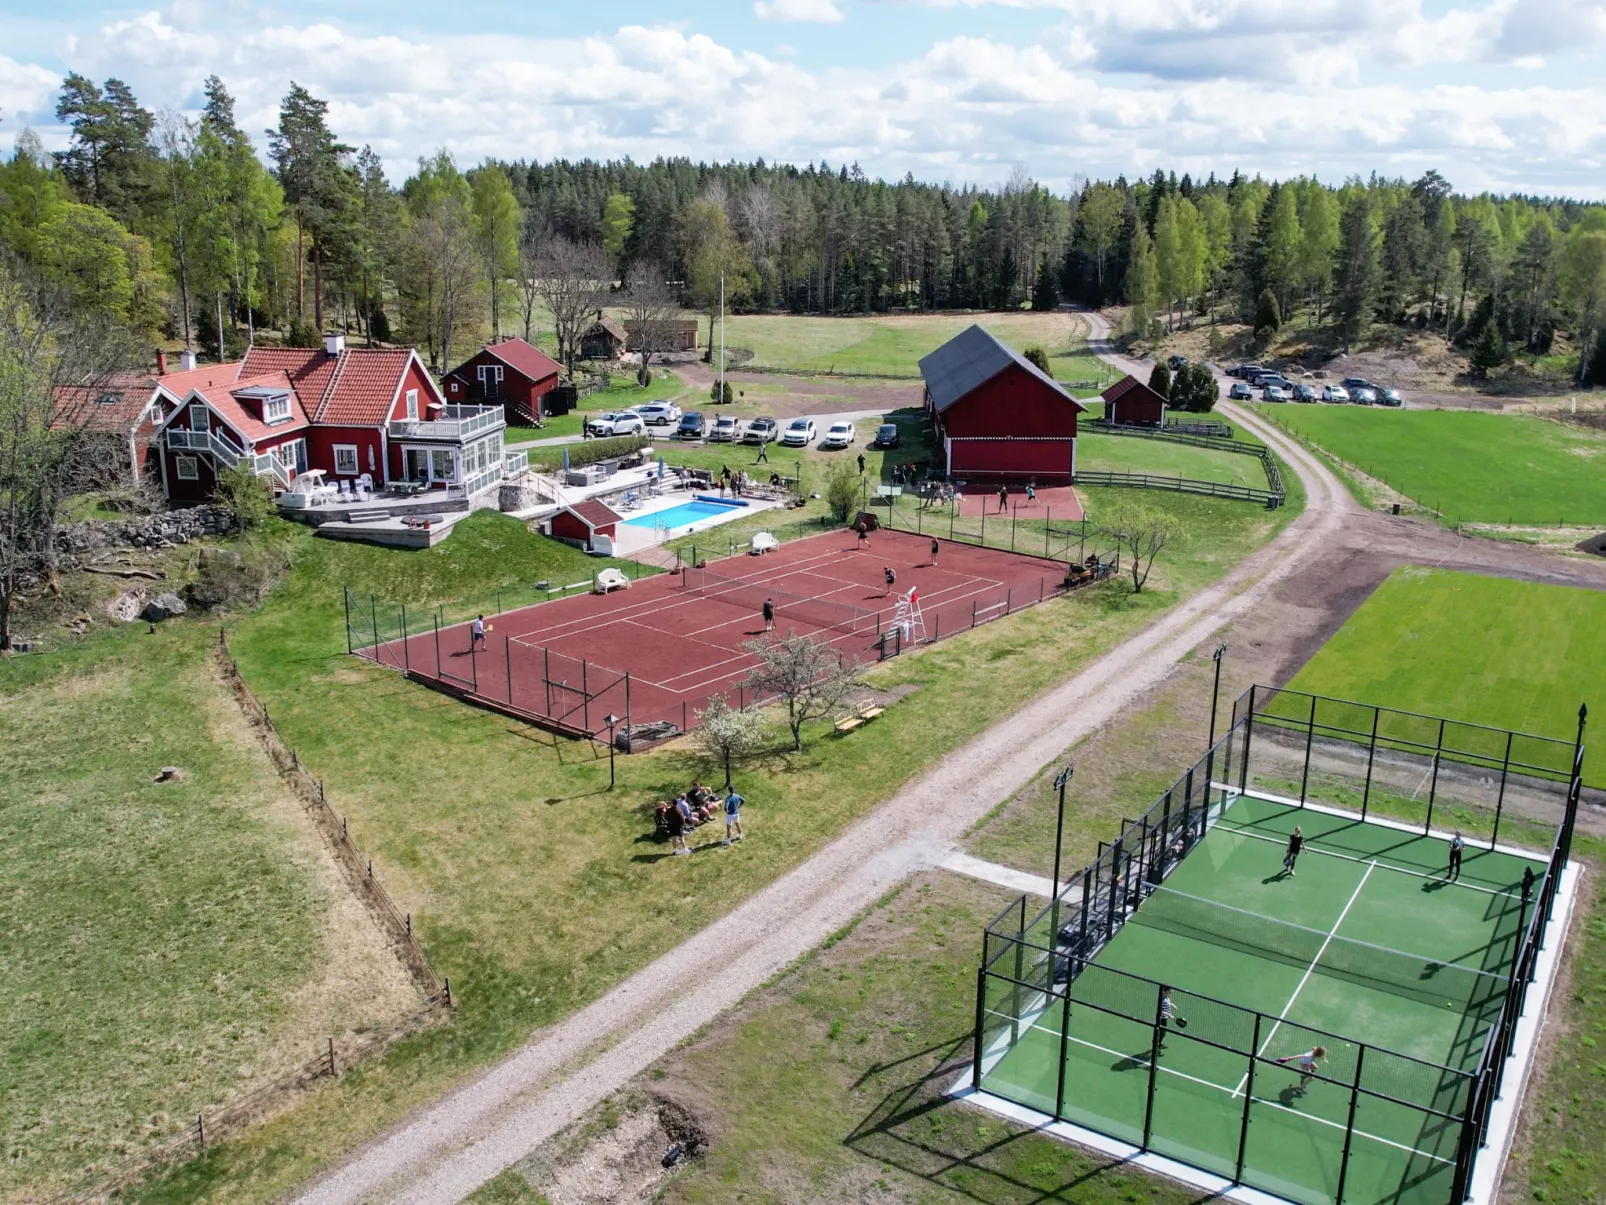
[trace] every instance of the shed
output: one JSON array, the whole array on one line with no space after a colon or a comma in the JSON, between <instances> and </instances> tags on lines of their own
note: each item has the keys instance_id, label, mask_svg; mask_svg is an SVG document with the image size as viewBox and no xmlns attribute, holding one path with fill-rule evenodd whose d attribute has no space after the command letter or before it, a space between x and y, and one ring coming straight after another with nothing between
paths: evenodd
<instances>
[{"instance_id":1,"label":"shed","mask_svg":"<svg viewBox=\"0 0 1606 1205\"><path fill-rule=\"evenodd\" d=\"M550 523L551 534L556 538L581 544L589 552L592 548L593 537L599 535L614 538L621 516L605 503L597 499L590 499L564 507L554 515Z\"/></svg>"},{"instance_id":2,"label":"shed","mask_svg":"<svg viewBox=\"0 0 1606 1205\"><path fill-rule=\"evenodd\" d=\"M1064 387L1026 358L977 325L973 325L919 361L925 384L925 405L942 448L946 476L995 485L1002 484L1071 485L1074 476L1077 417L1086 410Z\"/></svg>"},{"instance_id":3,"label":"shed","mask_svg":"<svg viewBox=\"0 0 1606 1205\"><path fill-rule=\"evenodd\" d=\"M671 319L654 325L662 345L651 349L655 352L674 352L695 351L699 343L699 322L695 319ZM642 350L632 342L627 341L627 350ZM627 321L625 330L629 331L631 324Z\"/></svg>"},{"instance_id":4,"label":"shed","mask_svg":"<svg viewBox=\"0 0 1606 1205\"><path fill-rule=\"evenodd\" d=\"M562 368L556 361L525 340L515 337L486 345L480 352L444 374L442 382L447 401L454 403L503 403L510 423L540 424L546 416L543 398L559 386Z\"/></svg>"},{"instance_id":5,"label":"shed","mask_svg":"<svg viewBox=\"0 0 1606 1205\"><path fill-rule=\"evenodd\" d=\"M625 349L628 337L624 327L614 319L599 312L597 321L581 336L580 354L583 359L604 360L616 360Z\"/></svg>"},{"instance_id":6,"label":"shed","mask_svg":"<svg viewBox=\"0 0 1606 1205\"><path fill-rule=\"evenodd\" d=\"M1167 399L1133 376L1127 375L1103 391L1102 396L1105 403L1105 421L1115 425L1159 428L1163 426Z\"/></svg>"}]
</instances>

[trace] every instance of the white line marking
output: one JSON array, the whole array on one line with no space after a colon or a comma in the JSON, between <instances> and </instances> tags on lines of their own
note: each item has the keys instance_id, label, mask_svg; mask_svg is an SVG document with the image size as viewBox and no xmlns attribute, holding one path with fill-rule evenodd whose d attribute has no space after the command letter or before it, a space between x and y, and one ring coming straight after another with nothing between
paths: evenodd
<instances>
[{"instance_id":1,"label":"white line marking","mask_svg":"<svg viewBox=\"0 0 1606 1205\"><path fill-rule=\"evenodd\" d=\"M1345 917L1359 896L1376 865L1369 864L1361 879L1293 993L1270 1031L1256 1053L1256 1058L1261 1057L1269 1046L1278 1029L1288 1015L1319 962L1326 949L1342 924ZM1247 1072L1233 1093L1234 1099L1243 1091L1249 1077Z\"/></svg>"}]
</instances>

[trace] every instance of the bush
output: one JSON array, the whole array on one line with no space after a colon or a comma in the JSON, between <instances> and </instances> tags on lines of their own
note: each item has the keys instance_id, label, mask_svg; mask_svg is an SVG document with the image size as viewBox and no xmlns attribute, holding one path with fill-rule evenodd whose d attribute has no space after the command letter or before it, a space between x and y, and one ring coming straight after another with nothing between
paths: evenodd
<instances>
[{"instance_id":1,"label":"bush","mask_svg":"<svg viewBox=\"0 0 1606 1205\"><path fill-rule=\"evenodd\" d=\"M1219 396L1217 383L1209 367L1202 363L1186 365L1179 370L1172 382L1169 396L1170 404L1173 408L1189 412L1204 413L1212 410Z\"/></svg>"},{"instance_id":2,"label":"bush","mask_svg":"<svg viewBox=\"0 0 1606 1205\"><path fill-rule=\"evenodd\" d=\"M643 435L634 435L592 440L565 446L569 454L569 464L572 469L628 455L640 449L651 445L651 439ZM551 472L561 468L564 447L548 447L540 449L542 459L538 462L532 460L531 467L537 471Z\"/></svg>"},{"instance_id":3,"label":"bush","mask_svg":"<svg viewBox=\"0 0 1606 1205\"><path fill-rule=\"evenodd\" d=\"M1491 372L1507 360L1507 349L1494 320L1488 320L1484 324L1473 345L1470 355L1470 364L1473 376L1477 379L1486 380Z\"/></svg>"},{"instance_id":4,"label":"bush","mask_svg":"<svg viewBox=\"0 0 1606 1205\"><path fill-rule=\"evenodd\" d=\"M275 518L275 507L266 480L257 475L244 461L219 474L215 491L216 501L230 512L237 527L243 531L264 527Z\"/></svg>"},{"instance_id":5,"label":"bush","mask_svg":"<svg viewBox=\"0 0 1606 1205\"><path fill-rule=\"evenodd\" d=\"M294 318L290 323L285 339L285 346L297 348L320 348L323 344L322 336L311 323Z\"/></svg>"},{"instance_id":6,"label":"bush","mask_svg":"<svg viewBox=\"0 0 1606 1205\"><path fill-rule=\"evenodd\" d=\"M1050 368L1049 359L1044 348L1037 346L1033 346L1025 348L1022 354L1024 358L1040 369L1046 375L1052 375Z\"/></svg>"},{"instance_id":7,"label":"bush","mask_svg":"<svg viewBox=\"0 0 1606 1205\"><path fill-rule=\"evenodd\" d=\"M1162 397L1170 398L1172 381L1170 372L1165 362L1156 362L1148 382L1149 388Z\"/></svg>"},{"instance_id":8,"label":"bush","mask_svg":"<svg viewBox=\"0 0 1606 1205\"><path fill-rule=\"evenodd\" d=\"M860 479L852 463L843 459L833 464L827 477L824 496L831 515L838 523L845 523L858 505L861 495Z\"/></svg>"},{"instance_id":9,"label":"bush","mask_svg":"<svg viewBox=\"0 0 1606 1205\"><path fill-rule=\"evenodd\" d=\"M711 401L715 404L732 404L734 397L734 391L732 386L728 381L723 383L716 381L711 385L709 395Z\"/></svg>"}]
</instances>

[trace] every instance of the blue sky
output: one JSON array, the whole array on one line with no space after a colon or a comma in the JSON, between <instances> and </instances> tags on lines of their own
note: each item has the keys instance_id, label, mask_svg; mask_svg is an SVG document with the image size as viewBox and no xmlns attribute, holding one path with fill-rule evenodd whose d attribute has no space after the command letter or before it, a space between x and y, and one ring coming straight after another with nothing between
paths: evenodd
<instances>
[{"instance_id":1,"label":"blue sky","mask_svg":"<svg viewBox=\"0 0 1606 1205\"><path fill-rule=\"evenodd\" d=\"M194 110L202 78L216 70L236 94L248 129L262 129L292 78L329 100L336 131L349 143L374 145L398 179L422 156L444 146L467 165L483 158L654 156L857 162L874 174L997 185L1018 166L1058 190L1084 177L1176 170L1316 175L1329 180L1375 171L1408 177L1434 166L1462 188L1606 197L1606 0L713 0L616 0L602 5L354 0L336 6L288 1L180 0L164 5L0 0L0 146L26 124L54 148L66 137L53 118L54 93L65 70L126 78L149 107Z\"/></svg>"}]
</instances>

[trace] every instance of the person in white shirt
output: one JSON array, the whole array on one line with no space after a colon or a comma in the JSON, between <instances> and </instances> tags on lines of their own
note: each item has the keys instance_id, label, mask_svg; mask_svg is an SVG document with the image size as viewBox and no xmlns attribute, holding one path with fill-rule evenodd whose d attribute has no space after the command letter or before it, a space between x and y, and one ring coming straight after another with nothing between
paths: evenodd
<instances>
[{"instance_id":1,"label":"person in white shirt","mask_svg":"<svg viewBox=\"0 0 1606 1205\"><path fill-rule=\"evenodd\" d=\"M1295 1091L1297 1095L1303 1095L1319 1069L1322 1061L1327 1057L1327 1050L1324 1046L1318 1045L1311 1049L1297 1055L1281 1057L1275 1060L1278 1065L1286 1065L1293 1062L1300 1073L1300 1082Z\"/></svg>"}]
</instances>

